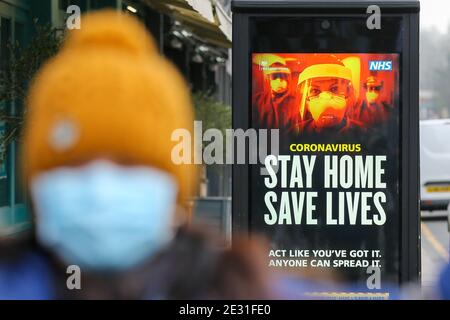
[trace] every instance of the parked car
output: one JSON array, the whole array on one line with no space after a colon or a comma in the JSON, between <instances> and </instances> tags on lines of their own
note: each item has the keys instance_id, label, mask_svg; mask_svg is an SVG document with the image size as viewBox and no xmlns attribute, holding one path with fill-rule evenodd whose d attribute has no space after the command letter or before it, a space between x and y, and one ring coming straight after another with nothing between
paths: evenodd
<instances>
[{"instance_id":1,"label":"parked car","mask_svg":"<svg viewBox=\"0 0 450 320\"><path fill-rule=\"evenodd\" d=\"M431 211L438 210L446 210L450 202L450 119L439 119L437 120L422 120L420 123L420 168L421 194L421 210Z\"/></svg>"}]
</instances>

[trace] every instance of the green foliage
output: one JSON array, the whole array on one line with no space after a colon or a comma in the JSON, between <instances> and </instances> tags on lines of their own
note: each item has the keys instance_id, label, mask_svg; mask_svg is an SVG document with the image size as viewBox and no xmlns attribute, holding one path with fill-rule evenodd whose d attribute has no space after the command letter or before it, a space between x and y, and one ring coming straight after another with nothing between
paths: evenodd
<instances>
[{"instance_id":1,"label":"green foliage","mask_svg":"<svg viewBox=\"0 0 450 320\"><path fill-rule=\"evenodd\" d=\"M29 86L33 78L45 62L57 52L61 44L62 36L57 33L59 31L47 25L43 26L37 24L37 20L34 21L34 36L26 47L22 47L18 42L8 44L8 51L9 55L0 70L0 122L5 126L5 130L4 134L0 136L0 164L3 161L6 155L7 146L20 134L24 116L27 110L23 107L26 98ZM21 112L12 115L9 106L13 101Z\"/></svg>"}]
</instances>

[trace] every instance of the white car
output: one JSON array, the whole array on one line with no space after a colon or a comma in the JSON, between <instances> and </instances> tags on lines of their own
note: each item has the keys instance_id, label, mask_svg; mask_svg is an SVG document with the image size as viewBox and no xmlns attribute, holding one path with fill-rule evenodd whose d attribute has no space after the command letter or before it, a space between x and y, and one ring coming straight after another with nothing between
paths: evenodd
<instances>
[{"instance_id":1,"label":"white car","mask_svg":"<svg viewBox=\"0 0 450 320\"><path fill-rule=\"evenodd\" d=\"M446 210L450 200L450 119L440 119L438 120L424 120L420 121L420 169L421 191L421 209L429 211L438 210Z\"/></svg>"}]
</instances>

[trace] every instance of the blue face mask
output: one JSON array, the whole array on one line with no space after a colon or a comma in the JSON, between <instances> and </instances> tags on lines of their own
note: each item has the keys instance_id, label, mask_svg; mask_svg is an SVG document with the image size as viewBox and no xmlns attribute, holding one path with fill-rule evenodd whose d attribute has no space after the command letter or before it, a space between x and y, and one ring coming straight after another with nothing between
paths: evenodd
<instances>
[{"instance_id":1,"label":"blue face mask","mask_svg":"<svg viewBox=\"0 0 450 320\"><path fill-rule=\"evenodd\" d=\"M83 269L117 271L129 268L150 257L172 239L171 228L177 193L175 180L165 172L147 167L128 167L120 166L108 161L96 161L82 167L56 169L38 176L33 180L31 188L37 215L37 236L41 244L53 251L66 263L79 265Z\"/></svg>"}]
</instances>

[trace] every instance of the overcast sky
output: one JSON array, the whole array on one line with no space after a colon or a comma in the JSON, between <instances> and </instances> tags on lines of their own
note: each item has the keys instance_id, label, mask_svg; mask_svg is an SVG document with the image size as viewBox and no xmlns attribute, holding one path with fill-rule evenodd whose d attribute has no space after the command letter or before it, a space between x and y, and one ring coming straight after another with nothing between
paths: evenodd
<instances>
[{"instance_id":1,"label":"overcast sky","mask_svg":"<svg viewBox=\"0 0 450 320\"><path fill-rule=\"evenodd\" d=\"M421 26L424 28L429 28L434 27L443 33L446 33L448 26L450 22L450 0L421 0Z\"/></svg>"}]
</instances>

